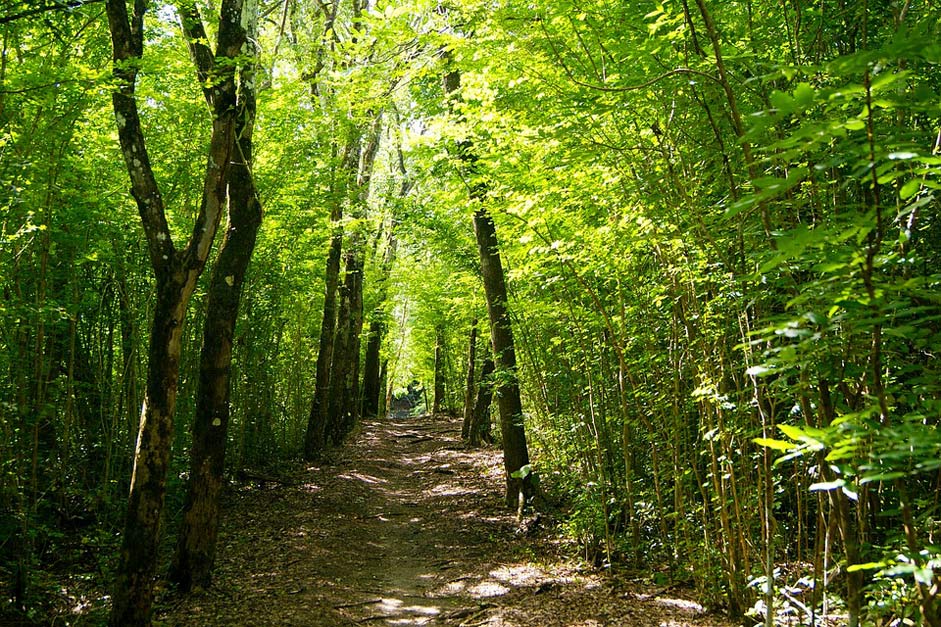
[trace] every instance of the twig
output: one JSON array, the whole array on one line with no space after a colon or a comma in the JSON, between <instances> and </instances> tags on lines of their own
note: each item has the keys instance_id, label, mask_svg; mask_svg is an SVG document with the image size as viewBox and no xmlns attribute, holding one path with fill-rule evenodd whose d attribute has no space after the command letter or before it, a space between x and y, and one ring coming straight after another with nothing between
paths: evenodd
<instances>
[{"instance_id":1,"label":"twig","mask_svg":"<svg viewBox=\"0 0 941 627\"><path fill-rule=\"evenodd\" d=\"M375 604L382 603L383 599L381 598L378 598L354 603L350 603L335 605L332 607L335 609L342 609L365 606Z\"/></svg>"},{"instance_id":2,"label":"twig","mask_svg":"<svg viewBox=\"0 0 941 627\"><path fill-rule=\"evenodd\" d=\"M407 436L411 438L409 442L410 444L414 444L430 440L434 440L434 438L430 436L421 436L413 435L411 436ZM405 435L401 437L406 437Z\"/></svg>"},{"instance_id":3,"label":"twig","mask_svg":"<svg viewBox=\"0 0 941 627\"><path fill-rule=\"evenodd\" d=\"M467 621L460 623L459 627L478 627L486 624L490 622L489 618L475 622L467 622L472 620L477 619L489 612L490 606L488 606L480 610L469 617Z\"/></svg>"},{"instance_id":4,"label":"twig","mask_svg":"<svg viewBox=\"0 0 941 627\"><path fill-rule=\"evenodd\" d=\"M456 610L446 615L445 618L449 620L454 620L464 618L472 620L479 617L483 613L492 608L497 607L491 603L481 603L475 608L467 608ZM461 623L462 627L466 625L466 623ZM474 623L477 624L484 624L482 623ZM485 624L488 621L484 621Z\"/></svg>"}]
</instances>

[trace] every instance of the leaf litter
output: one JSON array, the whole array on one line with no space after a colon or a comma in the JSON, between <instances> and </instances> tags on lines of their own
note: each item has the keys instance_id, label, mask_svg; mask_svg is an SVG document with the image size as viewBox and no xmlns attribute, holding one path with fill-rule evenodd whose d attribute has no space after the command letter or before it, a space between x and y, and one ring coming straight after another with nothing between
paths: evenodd
<instances>
[{"instance_id":1,"label":"leaf litter","mask_svg":"<svg viewBox=\"0 0 941 627\"><path fill-rule=\"evenodd\" d=\"M494 448L472 449L460 442L460 421L451 417L366 419L348 443L323 464L298 466L288 481L252 481L227 494L212 588L183 597L168 593L160 599L154 620L157 625L309 626L324 627L367 625L452 625L458 627L597 627L606 626L671 627L730 627L732 623L708 613L682 593L628 581L564 555L550 525L537 516L520 522L503 505L503 471L500 451Z\"/></svg>"}]
</instances>

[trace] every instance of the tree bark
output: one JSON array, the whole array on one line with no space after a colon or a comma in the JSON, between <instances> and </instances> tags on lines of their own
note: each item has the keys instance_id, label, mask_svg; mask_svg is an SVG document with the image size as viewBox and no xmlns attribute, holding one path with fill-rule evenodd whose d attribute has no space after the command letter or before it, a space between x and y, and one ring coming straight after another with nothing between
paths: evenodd
<instances>
[{"instance_id":1,"label":"tree bark","mask_svg":"<svg viewBox=\"0 0 941 627\"><path fill-rule=\"evenodd\" d=\"M339 281L341 252L343 235L341 226L335 226L328 252L325 277L325 295L315 379L315 389L305 439L305 456L309 461L315 458L324 450L331 381L331 372L336 335L337 315L337 292Z\"/></svg>"},{"instance_id":2,"label":"tree bark","mask_svg":"<svg viewBox=\"0 0 941 627\"><path fill-rule=\"evenodd\" d=\"M462 434L462 439L468 439L470 436L470 429L473 417L474 405L475 364L476 360L477 322L476 316L472 321L468 352L468 360L463 411Z\"/></svg>"},{"instance_id":3,"label":"tree bark","mask_svg":"<svg viewBox=\"0 0 941 627\"><path fill-rule=\"evenodd\" d=\"M385 333L384 313L383 309L387 296L387 285L392 266L394 262L396 249L396 239L393 231L394 223L390 225L386 251L384 255L379 278L380 288L377 302L369 328L366 352L364 357L363 374L363 389L362 410L363 416L377 416L380 411L380 398L382 394L380 358L382 341Z\"/></svg>"},{"instance_id":4,"label":"tree bark","mask_svg":"<svg viewBox=\"0 0 941 627\"><path fill-rule=\"evenodd\" d=\"M469 429L469 438L471 446L479 446L482 440L491 444L493 440L491 431L490 410L492 402L493 390L492 385L488 378L494 372L495 366L493 361L489 356L483 363L477 389L476 400L473 406L471 422Z\"/></svg>"},{"instance_id":5,"label":"tree bark","mask_svg":"<svg viewBox=\"0 0 941 627\"><path fill-rule=\"evenodd\" d=\"M340 178L339 184L334 186L330 219L334 226L328 250L325 275L325 292L315 379L315 388L305 436L305 459L312 460L317 458L325 448L329 413L332 372L337 330L337 304L343 236L343 229L341 225L343 200L346 196L351 177L359 160L359 135L353 130L349 135L339 167Z\"/></svg>"},{"instance_id":6,"label":"tree bark","mask_svg":"<svg viewBox=\"0 0 941 627\"><path fill-rule=\"evenodd\" d=\"M485 288L495 365L499 375L497 392L504 454L504 464L506 475L506 502L509 507L517 507L521 492L525 499L534 493L530 474L523 478L512 476L529 463L528 450L525 434L513 336L510 320L507 309L507 292L504 273L498 249L498 242L494 223L487 210L480 208L474 213L474 226L481 262L481 271Z\"/></svg>"},{"instance_id":7,"label":"tree bark","mask_svg":"<svg viewBox=\"0 0 941 627\"><path fill-rule=\"evenodd\" d=\"M182 329L187 305L205 264L223 211L226 182L235 136L235 58L246 38L241 22L242 4L240 0L223 1L216 51L197 60L200 76L204 71L209 79L204 93L213 110L212 130L201 204L190 239L182 251L175 248L165 214L165 207L152 169L139 116L135 91L138 65L143 53L143 18L147 3L136 0L131 16L124 0L107 0L106 8L113 47L114 74L118 85L112 96L119 140L146 237L150 259L156 277L157 293L150 339L148 374L110 619L113 626L149 625L160 523L163 509L179 374ZM192 46L208 52L204 42L190 42Z\"/></svg>"},{"instance_id":8,"label":"tree bark","mask_svg":"<svg viewBox=\"0 0 941 627\"><path fill-rule=\"evenodd\" d=\"M339 290L340 305L337 318L333 358L331 366L331 381L327 404L327 420L326 429L332 444L337 445L342 441L344 434L344 394L351 368L351 361L352 301L351 291L354 287L353 275L356 271L356 256L348 251L346 255L346 267L344 283Z\"/></svg>"},{"instance_id":9,"label":"tree bark","mask_svg":"<svg viewBox=\"0 0 941 627\"><path fill-rule=\"evenodd\" d=\"M379 414L381 388L380 387L380 355L382 338L384 334L384 324L377 316L370 322L363 368L363 391L362 414L366 417L373 417Z\"/></svg>"},{"instance_id":10,"label":"tree bark","mask_svg":"<svg viewBox=\"0 0 941 627\"><path fill-rule=\"evenodd\" d=\"M360 339L362 324L362 308L363 270L362 247L356 236L346 255L344 284L340 291L342 296L338 319L332 373L328 424L331 440L334 445L340 444L352 428L356 418L356 408L355 395L357 388L355 384L358 379Z\"/></svg>"},{"instance_id":11,"label":"tree bark","mask_svg":"<svg viewBox=\"0 0 941 627\"><path fill-rule=\"evenodd\" d=\"M190 472L176 554L169 577L185 592L197 587L208 587L211 581L219 522L219 497L222 487L230 407L232 349L243 284L262 218L262 211L252 173L252 139L255 111L254 75L251 68L242 70L239 94L240 102L237 126L237 148L228 178L229 221L210 282L202 348L190 460ZM255 16L251 14L246 30L253 39Z\"/></svg>"},{"instance_id":12,"label":"tree bark","mask_svg":"<svg viewBox=\"0 0 941 627\"><path fill-rule=\"evenodd\" d=\"M350 288L350 326L349 353L348 358L350 371L343 388L343 395L341 399L344 419L343 428L343 436L348 435L359 418L360 398L360 389L359 382L362 329L364 322L364 264L362 244L353 251L356 258Z\"/></svg>"},{"instance_id":13,"label":"tree bark","mask_svg":"<svg viewBox=\"0 0 941 627\"><path fill-rule=\"evenodd\" d=\"M439 325L436 329L436 338L434 356L434 397L432 409L432 415L437 415L441 413L442 409L445 392L444 371L444 337L443 328Z\"/></svg>"},{"instance_id":14,"label":"tree bark","mask_svg":"<svg viewBox=\"0 0 941 627\"><path fill-rule=\"evenodd\" d=\"M389 395L387 383L388 364L388 360L384 359L381 364L379 378L379 388L380 392L379 405L379 415L384 416L388 413Z\"/></svg>"}]
</instances>

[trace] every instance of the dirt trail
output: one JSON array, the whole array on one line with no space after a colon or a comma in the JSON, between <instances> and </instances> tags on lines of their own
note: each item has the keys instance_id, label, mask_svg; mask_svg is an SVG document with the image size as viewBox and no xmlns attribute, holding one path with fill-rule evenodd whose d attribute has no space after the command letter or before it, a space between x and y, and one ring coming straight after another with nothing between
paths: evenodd
<instances>
[{"instance_id":1,"label":"dirt trail","mask_svg":"<svg viewBox=\"0 0 941 627\"><path fill-rule=\"evenodd\" d=\"M513 515L502 508L502 468L498 450L467 450L459 440L460 421L425 417L370 420L329 465L307 468L297 479L297 485L272 484L241 489L228 498L213 589L181 599L166 597L158 609L157 622L164 625L286 625L328 627L343 625L430 625L530 627L535 626L591 627L604 625L673 626L726 626L718 617L703 615L696 604L635 587L629 590L574 563L559 560L540 533L521 533Z\"/></svg>"}]
</instances>

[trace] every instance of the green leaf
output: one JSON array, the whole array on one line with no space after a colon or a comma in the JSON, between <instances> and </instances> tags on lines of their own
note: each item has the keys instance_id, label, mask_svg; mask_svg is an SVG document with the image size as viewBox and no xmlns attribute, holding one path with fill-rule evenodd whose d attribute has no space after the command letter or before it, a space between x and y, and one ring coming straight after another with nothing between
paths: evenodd
<instances>
[{"instance_id":1,"label":"green leaf","mask_svg":"<svg viewBox=\"0 0 941 627\"><path fill-rule=\"evenodd\" d=\"M923 184L923 179L916 178L910 180L904 184L900 190L899 195L902 200L907 200L916 194Z\"/></svg>"},{"instance_id":2,"label":"green leaf","mask_svg":"<svg viewBox=\"0 0 941 627\"><path fill-rule=\"evenodd\" d=\"M786 93L781 91L775 90L770 95L769 99L773 107L780 113L785 114L792 113L796 108L795 98Z\"/></svg>"},{"instance_id":3,"label":"green leaf","mask_svg":"<svg viewBox=\"0 0 941 627\"><path fill-rule=\"evenodd\" d=\"M775 450L786 451L790 451L798 446L792 442L790 442L768 438L754 438L752 441L757 445Z\"/></svg>"},{"instance_id":4,"label":"green leaf","mask_svg":"<svg viewBox=\"0 0 941 627\"><path fill-rule=\"evenodd\" d=\"M814 104L816 94L816 90L809 84L805 82L802 82L798 84L793 93L794 99L801 109L805 110Z\"/></svg>"},{"instance_id":5,"label":"green leaf","mask_svg":"<svg viewBox=\"0 0 941 627\"><path fill-rule=\"evenodd\" d=\"M511 473L511 477L518 479L523 480L532 473L532 469L530 464L526 464L518 469L518 470Z\"/></svg>"},{"instance_id":6,"label":"green leaf","mask_svg":"<svg viewBox=\"0 0 941 627\"><path fill-rule=\"evenodd\" d=\"M885 568L888 564L887 562L870 562L862 564L854 564L847 567L847 572L854 572L866 570L872 570Z\"/></svg>"},{"instance_id":7,"label":"green leaf","mask_svg":"<svg viewBox=\"0 0 941 627\"><path fill-rule=\"evenodd\" d=\"M862 484L881 481L889 481L905 477L907 473L899 471L892 471L890 472L886 472L873 475L867 475L860 480Z\"/></svg>"}]
</instances>

